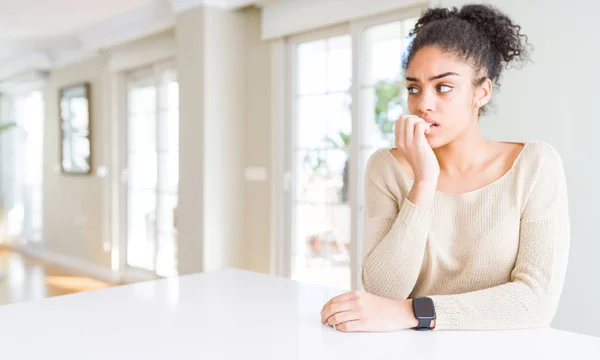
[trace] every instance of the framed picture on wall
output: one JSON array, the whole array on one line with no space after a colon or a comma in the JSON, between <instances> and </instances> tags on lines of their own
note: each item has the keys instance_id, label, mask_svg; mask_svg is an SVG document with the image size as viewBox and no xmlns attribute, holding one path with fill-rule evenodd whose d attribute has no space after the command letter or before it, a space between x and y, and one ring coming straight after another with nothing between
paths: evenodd
<instances>
[{"instance_id":1,"label":"framed picture on wall","mask_svg":"<svg viewBox=\"0 0 600 360\"><path fill-rule=\"evenodd\" d=\"M60 120L60 126L61 140L60 138L61 166L62 172L66 174L86 175L91 173L91 160L92 156L91 149L91 120L90 83L82 83L61 88L59 96Z\"/></svg>"}]
</instances>

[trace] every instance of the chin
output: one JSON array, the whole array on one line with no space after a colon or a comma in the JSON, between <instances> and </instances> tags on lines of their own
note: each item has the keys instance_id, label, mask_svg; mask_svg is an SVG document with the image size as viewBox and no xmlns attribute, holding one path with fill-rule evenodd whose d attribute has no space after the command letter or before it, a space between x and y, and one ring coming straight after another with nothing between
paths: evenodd
<instances>
[{"instance_id":1,"label":"chin","mask_svg":"<svg viewBox=\"0 0 600 360\"><path fill-rule=\"evenodd\" d=\"M441 140L434 136L435 137L427 137L428 144L430 145L432 149L435 149L444 145L439 141Z\"/></svg>"},{"instance_id":2,"label":"chin","mask_svg":"<svg viewBox=\"0 0 600 360\"><path fill-rule=\"evenodd\" d=\"M432 149L437 149L449 144L452 141L446 140L448 139L441 138L438 136L434 136L430 137L427 137L428 144L430 145Z\"/></svg>"}]
</instances>

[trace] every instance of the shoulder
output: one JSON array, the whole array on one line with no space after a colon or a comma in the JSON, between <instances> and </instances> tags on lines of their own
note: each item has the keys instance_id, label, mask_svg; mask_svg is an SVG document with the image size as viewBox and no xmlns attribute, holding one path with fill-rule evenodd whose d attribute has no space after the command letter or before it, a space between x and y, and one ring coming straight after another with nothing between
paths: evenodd
<instances>
[{"instance_id":1,"label":"shoulder","mask_svg":"<svg viewBox=\"0 0 600 360\"><path fill-rule=\"evenodd\" d=\"M393 156L391 153L389 148L383 148L377 150L370 155L367 161L365 171L368 178L373 178L371 177L379 178L383 174L391 170L391 165L393 165L390 160L393 160Z\"/></svg>"},{"instance_id":2,"label":"shoulder","mask_svg":"<svg viewBox=\"0 0 600 360\"><path fill-rule=\"evenodd\" d=\"M558 170L562 171L563 165L562 157L556 149L548 143L541 141L530 141L525 143L526 147L522 150L524 152L522 161L529 170L539 172L545 169L550 169L554 171Z\"/></svg>"},{"instance_id":3,"label":"shoulder","mask_svg":"<svg viewBox=\"0 0 600 360\"><path fill-rule=\"evenodd\" d=\"M562 159L558 151L550 144L540 141L526 142L526 151L523 155L521 167L522 173L520 177L520 181L527 190L525 193L527 199L532 200L532 198L551 198L556 191L566 189L566 178Z\"/></svg>"},{"instance_id":4,"label":"shoulder","mask_svg":"<svg viewBox=\"0 0 600 360\"><path fill-rule=\"evenodd\" d=\"M379 189L396 194L402 194L407 186L407 180L403 171L402 166L393 151L393 149L387 148L383 148L375 151L369 157L366 165L364 179L368 185L374 186Z\"/></svg>"},{"instance_id":5,"label":"shoulder","mask_svg":"<svg viewBox=\"0 0 600 360\"><path fill-rule=\"evenodd\" d=\"M562 159L558 151L548 143L538 141L528 143L528 150L522 167L524 170L520 182L525 185L525 200L522 210L522 221L536 219L560 211L568 210L567 183Z\"/></svg>"}]
</instances>

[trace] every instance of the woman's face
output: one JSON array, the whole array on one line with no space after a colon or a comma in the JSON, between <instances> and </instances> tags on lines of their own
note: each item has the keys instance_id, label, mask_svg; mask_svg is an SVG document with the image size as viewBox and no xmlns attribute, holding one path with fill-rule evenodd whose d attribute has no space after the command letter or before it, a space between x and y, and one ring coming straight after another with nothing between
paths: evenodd
<instances>
[{"instance_id":1,"label":"woman's face","mask_svg":"<svg viewBox=\"0 0 600 360\"><path fill-rule=\"evenodd\" d=\"M477 102L481 101L482 106L488 101L491 94L491 83L488 79L482 86L474 86L474 71L471 65L446 52L442 52L438 47L429 46L418 50L408 65L406 72L406 76L408 92L408 106L411 114L418 116L435 125L431 127L431 131L427 136L429 144L434 148L446 145L459 137L473 126L477 126L479 108Z\"/></svg>"}]
</instances>

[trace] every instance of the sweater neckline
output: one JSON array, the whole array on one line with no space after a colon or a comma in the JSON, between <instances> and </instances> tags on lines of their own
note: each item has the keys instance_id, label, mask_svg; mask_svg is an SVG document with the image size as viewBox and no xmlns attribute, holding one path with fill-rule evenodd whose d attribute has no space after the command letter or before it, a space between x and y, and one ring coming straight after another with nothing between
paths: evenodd
<instances>
[{"instance_id":1,"label":"sweater neckline","mask_svg":"<svg viewBox=\"0 0 600 360\"><path fill-rule=\"evenodd\" d=\"M530 146L532 142L530 141L522 142L523 147L513 162L511 166L504 174L494 181L479 188L472 190L460 193L455 193L443 192L436 189L435 194L448 197L460 197L472 195L482 192L506 180L515 170L522 159L523 155ZM396 167L400 172L401 176L406 180L409 187L412 187L414 181L405 171L403 167L394 156L391 152L392 149L387 148L385 151L389 156L394 163Z\"/></svg>"}]
</instances>

